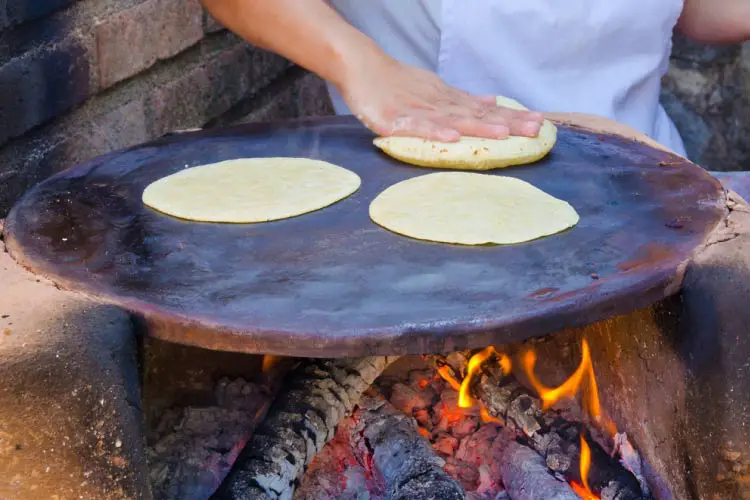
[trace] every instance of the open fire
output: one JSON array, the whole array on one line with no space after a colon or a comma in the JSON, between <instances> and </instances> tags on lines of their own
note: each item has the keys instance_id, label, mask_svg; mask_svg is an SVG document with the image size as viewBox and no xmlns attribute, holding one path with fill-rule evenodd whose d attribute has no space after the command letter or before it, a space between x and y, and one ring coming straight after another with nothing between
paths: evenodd
<instances>
[{"instance_id":1,"label":"open fire","mask_svg":"<svg viewBox=\"0 0 750 500\"><path fill-rule=\"evenodd\" d=\"M611 441L618 434L615 424L609 419L602 416L597 385L588 343L584 337L581 344L582 356L580 364L573 374L561 384L554 388L547 387L539 380L534 371L537 357L533 349L527 349L521 355L521 373L536 392L542 403L542 410L547 411L564 398L572 400L582 391L582 407L589 423L605 430ZM472 407L478 402L471 394L472 386L481 370L489 362L496 363L502 374L512 374L513 362L507 354L498 352L494 347L488 347L470 357L463 380L459 382L449 364L439 364L437 372L452 388L459 391L458 406L463 409ZM591 466L591 449L583 432L580 436L579 473L580 482L573 478L566 478L574 492L585 500L598 499L602 498L591 490L588 479ZM503 421L492 414L483 403L479 401L482 422L502 425ZM611 446L613 455L616 451L613 440Z\"/></svg>"},{"instance_id":2,"label":"open fire","mask_svg":"<svg viewBox=\"0 0 750 500\"><path fill-rule=\"evenodd\" d=\"M580 363L575 371L557 387L548 387L535 375L536 353L530 349L511 356L491 346L476 353L457 352L447 356L427 356L408 360L407 367L386 372L366 392L354 411L337 426L334 436L314 458L293 495L293 499L340 499L431 498L419 494L431 491L432 498L517 499L554 498L575 500L649 498L639 471L640 459L623 434L602 413L588 342L582 341ZM225 446L232 451L217 462L221 468L206 475L212 484L196 489L193 497L182 488L180 498L205 498L205 492L215 489L246 440L245 435L240 443ZM284 364L284 359L268 356L263 361L263 373L270 374ZM256 410L256 422L262 419L261 410ZM167 480L163 473L151 479ZM194 484L195 470L189 470ZM181 480L170 476L172 484ZM162 439L160 447L171 440ZM168 491L157 486L154 491Z\"/></svg>"}]
</instances>

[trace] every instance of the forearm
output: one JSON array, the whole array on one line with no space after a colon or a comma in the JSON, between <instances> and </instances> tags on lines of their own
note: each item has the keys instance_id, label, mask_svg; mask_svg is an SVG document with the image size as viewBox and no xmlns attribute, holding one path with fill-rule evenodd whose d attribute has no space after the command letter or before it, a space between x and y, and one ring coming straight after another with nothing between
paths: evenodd
<instances>
[{"instance_id":1,"label":"forearm","mask_svg":"<svg viewBox=\"0 0 750 500\"><path fill-rule=\"evenodd\" d=\"M307 69L338 86L347 78L347 74L358 70L356 66L370 58L385 57L377 46L368 38L345 21L323 0L201 0L205 7L220 23L252 44L279 54Z\"/></svg>"},{"instance_id":2,"label":"forearm","mask_svg":"<svg viewBox=\"0 0 750 500\"><path fill-rule=\"evenodd\" d=\"M684 8L677 27L680 32L686 36L695 40L706 43L736 43L750 39L750 0L686 0Z\"/></svg>"}]
</instances>

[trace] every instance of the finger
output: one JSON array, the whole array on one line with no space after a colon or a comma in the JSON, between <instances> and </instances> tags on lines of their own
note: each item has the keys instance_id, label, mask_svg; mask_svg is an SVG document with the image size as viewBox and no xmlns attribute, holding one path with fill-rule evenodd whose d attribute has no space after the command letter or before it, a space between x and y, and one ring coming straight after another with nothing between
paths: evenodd
<instances>
[{"instance_id":1,"label":"finger","mask_svg":"<svg viewBox=\"0 0 750 500\"><path fill-rule=\"evenodd\" d=\"M540 131L542 123L536 121L518 120L511 120L507 123L511 135L526 137L537 137Z\"/></svg>"},{"instance_id":2,"label":"finger","mask_svg":"<svg viewBox=\"0 0 750 500\"><path fill-rule=\"evenodd\" d=\"M492 95L480 95L476 96L470 96L479 103L483 105L485 105L496 106L497 100L496 96Z\"/></svg>"},{"instance_id":3,"label":"finger","mask_svg":"<svg viewBox=\"0 0 750 500\"><path fill-rule=\"evenodd\" d=\"M417 137L429 140L443 142L455 142L460 139L461 133L453 127L442 124L432 119L427 115L420 116L411 115L396 118L392 123L385 135L394 136Z\"/></svg>"},{"instance_id":4,"label":"finger","mask_svg":"<svg viewBox=\"0 0 750 500\"><path fill-rule=\"evenodd\" d=\"M540 113L509 109L510 108L497 108L489 114L485 120L493 123L502 121L510 129L510 135L518 136L535 137L539 134L544 118Z\"/></svg>"},{"instance_id":5,"label":"finger","mask_svg":"<svg viewBox=\"0 0 750 500\"><path fill-rule=\"evenodd\" d=\"M437 112L443 111L440 121L444 125L455 127L464 134L469 134L468 130L475 130L479 128L482 137L493 134L505 138L507 134L502 127L496 128L494 132L484 126L503 126L508 129L510 135L534 137L538 135L543 120L536 120L534 114L523 111L493 107L480 107L468 108L453 105Z\"/></svg>"},{"instance_id":6,"label":"finger","mask_svg":"<svg viewBox=\"0 0 750 500\"><path fill-rule=\"evenodd\" d=\"M444 127L455 129L463 136L468 136L492 139L505 139L510 135L511 131L509 127L506 123L498 123L485 120L481 120L471 117L436 115L432 120Z\"/></svg>"},{"instance_id":7,"label":"finger","mask_svg":"<svg viewBox=\"0 0 750 500\"><path fill-rule=\"evenodd\" d=\"M498 115L503 117L508 120L512 120L541 123L544 118L541 113L524 110L515 109L502 106L497 106L490 109L489 114L492 115Z\"/></svg>"}]
</instances>

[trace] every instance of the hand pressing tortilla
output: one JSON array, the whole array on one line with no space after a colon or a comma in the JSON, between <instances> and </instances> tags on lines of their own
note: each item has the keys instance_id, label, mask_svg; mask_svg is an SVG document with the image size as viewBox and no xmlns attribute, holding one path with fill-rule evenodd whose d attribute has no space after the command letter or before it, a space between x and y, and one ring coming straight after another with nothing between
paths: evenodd
<instances>
[{"instance_id":1,"label":"hand pressing tortilla","mask_svg":"<svg viewBox=\"0 0 750 500\"><path fill-rule=\"evenodd\" d=\"M557 130L554 124L548 120L544 120L538 136L533 138L528 137L512 136L500 140L471 137L463 137L456 143L444 143L411 137L379 137L374 140L374 144L388 155L406 163L426 167L482 171L536 162L546 156L556 142ZM497 96L497 105L520 110L528 109L515 100Z\"/></svg>"}]
</instances>

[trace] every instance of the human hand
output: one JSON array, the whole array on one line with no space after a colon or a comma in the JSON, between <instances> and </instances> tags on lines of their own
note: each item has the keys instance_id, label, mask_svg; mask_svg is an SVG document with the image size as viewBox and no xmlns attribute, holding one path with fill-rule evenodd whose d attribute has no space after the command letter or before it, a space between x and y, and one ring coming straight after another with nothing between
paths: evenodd
<instances>
[{"instance_id":1,"label":"human hand","mask_svg":"<svg viewBox=\"0 0 750 500\"><path fill-rule=\"evenodd\" d=\"M381 136L410 136L445 142L455 142L462 136L502 139L510 135L536 137L544 119L541 113L517 110L496 106L495 96L474 96L448 85L434 73L398 62L381 53L360 59L338 87L351 110L363 124Z\"/></svg>"}]
</instances>

